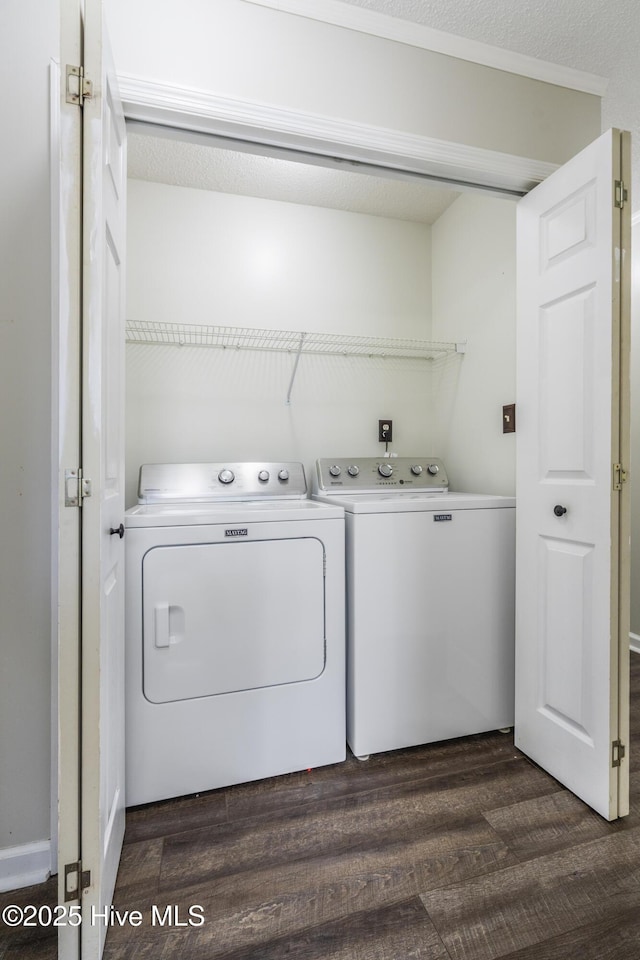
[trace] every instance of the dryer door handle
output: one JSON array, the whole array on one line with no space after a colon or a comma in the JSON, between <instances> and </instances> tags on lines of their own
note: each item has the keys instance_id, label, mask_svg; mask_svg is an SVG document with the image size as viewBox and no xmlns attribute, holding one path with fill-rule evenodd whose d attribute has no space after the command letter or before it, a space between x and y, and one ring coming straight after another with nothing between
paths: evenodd
<instances>
[{"instance_id":1,"label":"dryer door handle","mask_svg":"<svg viewBox=\"0 0 640 960\"><path fill-rule=\"evenodd\" d=\"M169 647L170 643L169 611L170 607L168 603L164 602L156 605L154 613L155 619L155 646L159 648Z\"/></svg>"}]
</instances>

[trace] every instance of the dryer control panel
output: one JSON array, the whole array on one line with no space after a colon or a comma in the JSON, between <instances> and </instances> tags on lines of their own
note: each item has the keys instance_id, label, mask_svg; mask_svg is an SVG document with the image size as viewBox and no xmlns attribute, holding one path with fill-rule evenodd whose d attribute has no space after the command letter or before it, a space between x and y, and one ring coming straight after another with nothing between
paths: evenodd
<instances>
[{"instance_id":1,"label":"dryer control panel","mask_svg":"<svg viewBox=\"0 0 640 960\"><path fill-rule=\"evenodd\" d=\"M448 490L448 479L443 462L437 458L416 458L384 457L386 458L330 459L319 459L316 464L317 493L350 493L361 494L391 490L398 493L422 491L441 492Z\"/></svg>"},{"instance_id":2,"label":"dryer control panel","mask_svg":"<svg viewBox=\"0 0 640 960\"><path fill-rule=\"evenodd\" d=\"M252 501L270 498L285 499L303 499L307 497L307 485L302 462L238 462L143 464L139 470L138 504L182 502L241 501Z\"/></svg>"}]
</instances>

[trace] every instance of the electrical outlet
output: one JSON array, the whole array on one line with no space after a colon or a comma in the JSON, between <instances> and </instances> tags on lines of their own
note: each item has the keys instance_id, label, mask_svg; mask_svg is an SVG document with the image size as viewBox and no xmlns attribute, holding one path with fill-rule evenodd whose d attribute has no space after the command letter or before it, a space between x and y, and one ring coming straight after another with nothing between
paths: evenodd
<instances>
[{"instance_id":1,"label":"electrical outlet","mask_svg":"<svg viewBox=\"0 0 640 960\"><path fill-rule=\"evenodd\" d=\"M392 441L392 420L388 419L386 420L379 420L379 428L378 432L379 436L379 442L388 443Z\"/></svg>"}]
</instances>

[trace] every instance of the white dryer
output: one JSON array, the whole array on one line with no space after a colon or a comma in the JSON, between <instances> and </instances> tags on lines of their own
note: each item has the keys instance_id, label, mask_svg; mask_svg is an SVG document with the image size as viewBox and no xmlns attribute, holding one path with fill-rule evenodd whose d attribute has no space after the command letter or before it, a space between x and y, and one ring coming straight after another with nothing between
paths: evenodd
<instances>
[{"instance_id":1,"label":"white dryer","mask_svg":"<svg viewBox=\"0 0 640 960\"><path fill-rule=\"evenodd\" d=\"M344 514L341 507L308 500L303 466L298 463L145 464L140 470L139 505L126 512L126 803L130 806L345 760Z\"/></svg>"},{"instance_id":2,"label":"white dryer","mask_svg":"<svg viewBox=\"0 0 640 960\"><path fill-rule=\"evenodd\" d=\"M346 512L347 628L347 740L354 754L362 758L374 753L512 726L514 721L514 617L515 502L513 498L449 492L445 467L439 459L366 458L317 461L316 499L343 506Z\"/></svg>"}]
</instances>

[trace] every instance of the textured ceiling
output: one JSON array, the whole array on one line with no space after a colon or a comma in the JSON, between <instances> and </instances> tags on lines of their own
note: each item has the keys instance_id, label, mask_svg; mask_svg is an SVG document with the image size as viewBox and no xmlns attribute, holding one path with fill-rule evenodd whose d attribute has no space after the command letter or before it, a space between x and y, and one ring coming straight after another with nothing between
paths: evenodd
<instances>
[{"instance_id":1,"label":"textured ceiling","mask_svg":"<svg viewBox=\"0 0 640 960\"><path fill-rule=\"evenodd\" d=\"M130 132L128 139L128 175L133 178L225 193L265 198L432 224L459 194L451 190L433 187L414 181L410 182L383 178L353 171L248 154L196 143Z\"/></svg>"},{"instance_id":2,"label":"textured ceiling","mask_svg":"<svg viewBox=\"0 0 640 960\"><path fill-rule=\"evenodd\" d=\"M609 76L621 45L631 52L640 37L638 0L521 0L457 0L448 3L441 0L342 0L346 3L552 62L594 73Z\"/></svg>"},{"instance_id":3,"label":"textured ceiling","mask_svg":"<svg viewBox=\"0 0 640 960\"><path fill-rule=\"evenodd\" d=\"M633 140L634 209L640 209L640 0L344 0L346 3L554 63L599 75L608 80L607 91L603 99L602 128L619 127L631 131Z\"/></svg>"}]
</instances>

